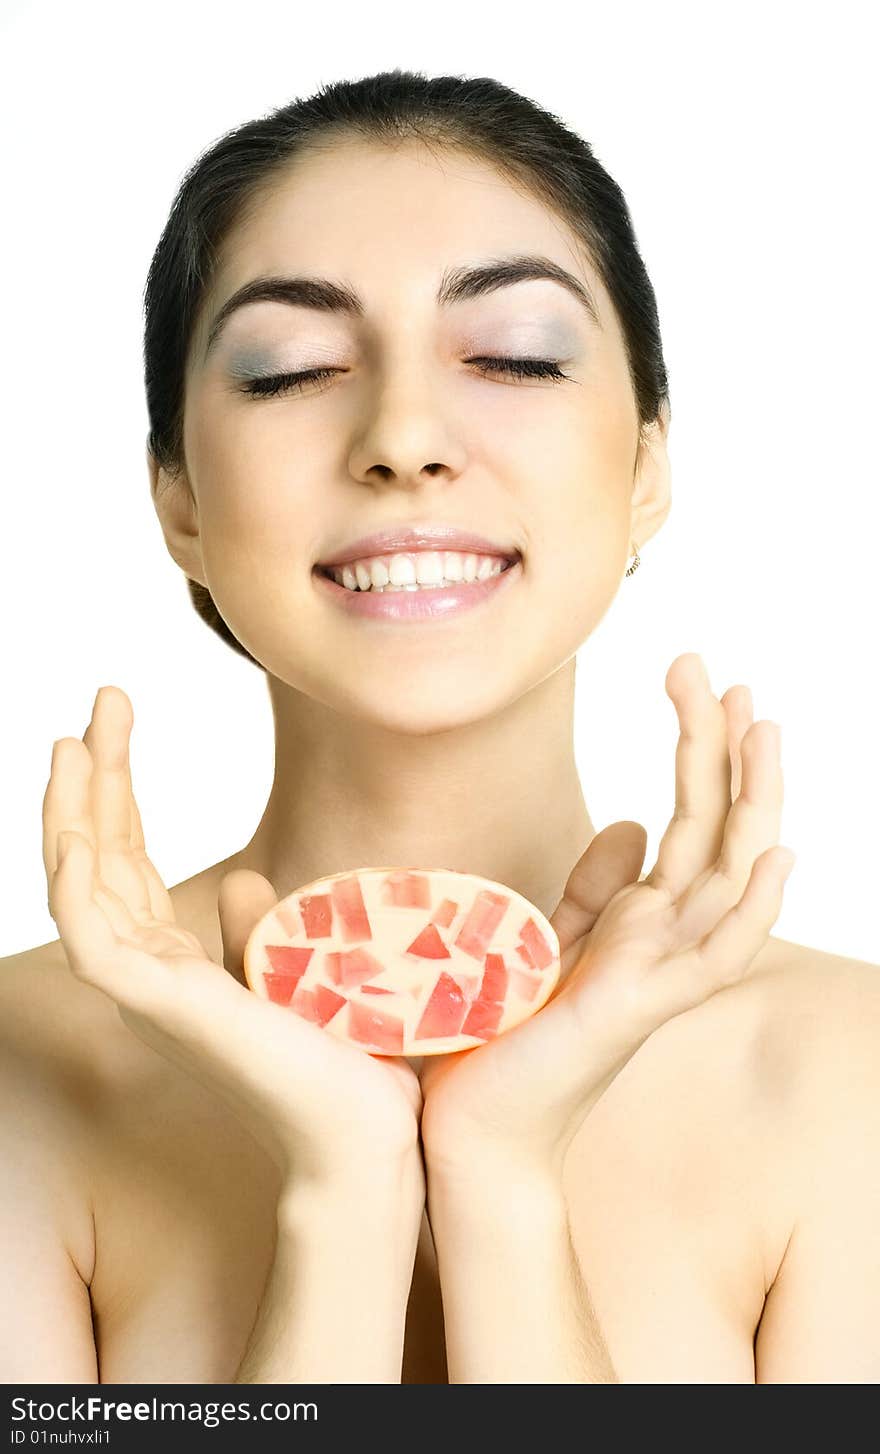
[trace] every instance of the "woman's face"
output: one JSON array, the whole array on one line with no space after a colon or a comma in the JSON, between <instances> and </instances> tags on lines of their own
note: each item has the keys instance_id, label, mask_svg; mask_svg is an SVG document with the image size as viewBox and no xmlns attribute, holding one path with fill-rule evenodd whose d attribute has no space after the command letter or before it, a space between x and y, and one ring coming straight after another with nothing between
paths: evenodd
<instances>
[{"instance_id":1,"label":"woman's face","mask_svg":"<svg viewBox=\"0 0 880 1454\"><path fill-rule=\"evenodd\" d=\"M641 543L657 524L638 530L633 508L639 424L621 334L610 299L568 228L538 200L516 189L489 165L457 152L407 142L394 148L348 139L299 159L229 238L194 332L187 373L183 444L197 527L172 549L188 575L204 582L233 634L273 676L345 714L408 733L433 732L476 720L516 700L567 662L604 615L622 581L631 535ZM516 576L476 608L446 619L389 623L342 607L313 567L376 528L429 520L472 531L522 553ZM445 273L525 254L544 257L573 275L592 298L599 321L559 282L533 278L445 304L435 298ZM205 355L208 334L221 306L245 283L270 276L327 278L360 296L361 315L277 301L252 302L230 313ZM525 378L483 372L472 359L525 357L553 360L567 378ZM339 369L321 381L266 397L245 392L248 379L316 368Z\"/></svg>"}]
</instances>

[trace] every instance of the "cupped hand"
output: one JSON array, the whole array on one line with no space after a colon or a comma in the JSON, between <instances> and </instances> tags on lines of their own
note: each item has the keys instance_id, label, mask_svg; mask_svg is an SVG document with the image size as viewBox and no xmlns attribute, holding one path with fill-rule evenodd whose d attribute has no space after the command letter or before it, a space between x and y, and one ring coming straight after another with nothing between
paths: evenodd
<instances>
[{"instance_id":1,"label":"cupped hand","mask_svg":"<svg viewBox=\"0 0 880 1454\"><path fill-rule=\"evenodd\" d=\"M234 870L221 881L218 898L224 965L211 959L196 936L177 923L170 895L146 852L140 814L132 789L129 750L134 711L125 692L109 685L98 690L90 723L82 739L67 736L54 743L51 772L43 803L43 852L48 884L48 903L73 975L112 998L124 1023L146 1044L223 1097L284 1172L322 1180L362 1168L365 1176L417 1153L421 1096L418 1079L404 1057L371 1057L286 1009L259 997L241 982L243 948L255 923L278 902L270 881L250 870Z\"/></svg>"},{"instance_id":2,"label":"cupped hand","mask_svg":"<svg viewBox=\"0 0 880 1454\"><path fill-rule=\"evenodd\" d=\"M571 873L550 922L561 944L561 975L554 994L535 1015L486 1045L433 1059L422 1072L422 1137L427 1163L462 1173L477 1158L527 1158L560 1169L567 1149L588 1112L635 1051L661 1025L740 981L764 945L781 909L783 886L795 856L778 844L783 796L778 726L770 721L753 722L749 688L731 686L720 701L714 696L700 656L688 652L672 662L664 684L679 717L674 814L661 841L656 865L639 881L648 835L638 822L616 822L595 836Z\"/></svg>"}]
</instances>

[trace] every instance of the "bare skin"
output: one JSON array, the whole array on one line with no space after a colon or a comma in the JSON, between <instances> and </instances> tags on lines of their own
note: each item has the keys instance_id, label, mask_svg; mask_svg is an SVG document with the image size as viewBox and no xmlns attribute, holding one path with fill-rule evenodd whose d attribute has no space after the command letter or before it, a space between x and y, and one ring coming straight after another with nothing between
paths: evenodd
<instances>
[{"instance_id":1,"label":"bare skin","mask_svg":"<svg viewBox=\"0 0 880 1454\"><path fill-rule=\"evenodd\" d=\"M620 1382L858 1381L877 1378L877 1350L858 1279L843 1283L824 1306L826 1269L821 1256L775 1283L795 1226L819 1201L815 1166L854 1157L871 1119L867 1073L880 1010L875 967L772 938L742 984L661 1028L643 1045L590 1113L571 1150L566 1177L575 1245ZM47 1326L66 1328L71 1343L60 1377L93 1382L227 1382L238 1367L273 1255L279 1170L225 1106L128 1031L105 995L74 980L57 941L0 963L4 1104L14 1103L19 1137L26 1122L35 1172L51 1184L51 1205L32 1266L26 1312L15 1327L17 1377L52 1382L59 1372L47 1355ZM402 1382L446 1382L442 1309L432 1239L424 1218L410 1297ZM220 956L215 889L226 860L171 889L178 920ZM871 1250L858 1198L843 1184L839 1219L863 1231L853 1270ZM848 1062L863 1068L856 1095L840 1085L839 1066ZM809 1325L818 1295L830 1338ZM769 1289L776 1323L761 1322Z\"/></svg>"},{"instance_id":2,"label":"bare skin","mask_svg":"<svg viewBox=\"0 0 880 1454\"><path fill-rule=\"evenodd\" d=\"M170 480L150 461L153 496L171 556L190 577L205 582L236 635L265 667L275 725L275 774L269 800L249 844L170 890L177 920L221 963L217 897L223 875L238 867L261 873L279 893L358 862L457 866L509 884L550 916L593 830L571 748L575 651L597 626L618 590L632 540L643 546L666 519L670 498L665 419L640 434L618 323L601 280L548 209L473 159L348 145L300 163L229 242L192 344L185 419L186 475ZM877 1375L868 1267L876 1264L877 1161L859 1152L877 1124L880 1088L873 1066L879 1011L874 967L770 938L741 981L660 1027L635 1053L587 1116L565 1163L572 1238L620 1381L807 1381ZM237 1368L273 1255L278 1167L222 1103L131 1033L105 995L73 978L58 941L2 963L4 1105L15 1109L0 1124L17 1177L3 1204L2 1233L32 1271L6 1356L31 1377L113 1381L229 1381ZM524 575L489 627L474 632L466 615L433 651L427 631L367 632L316 594L311 564L356 535L400 519L447 520L520 548ZM367 302L361 322L265 302L234 314L206 360L206 323L240 283L269 272L314 273L350 280ZM597 300L598 327L557 284L531 280L441 311L433 296L444 268L512 252L539 252L576 274ZM410 1307L402 1381L445 1381L439 1286L427 1222L423 1224ZM274 372L331 363L342 371L312 390L259 402L234 391L231 371L258 348ZM482 377L462 361L474 355L540 354L561 359L568 381L515 383ZM731 719L751 714L743 688L732 688ZM19 1207L39 1207L23 1227Z\"/></svg>"}]
</instances>

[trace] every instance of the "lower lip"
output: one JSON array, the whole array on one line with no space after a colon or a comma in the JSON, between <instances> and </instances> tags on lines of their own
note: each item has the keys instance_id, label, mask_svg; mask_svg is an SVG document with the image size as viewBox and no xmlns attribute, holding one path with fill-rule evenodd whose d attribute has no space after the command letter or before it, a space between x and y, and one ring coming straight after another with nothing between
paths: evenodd
<instances>
[{"instance_id":1,"label":"lower lip","mask_svg":"<svg viewBox=\"0 0 880 1454\"><path fill-rule=\"evenodd\" d=\"M391 592L349 590L315 568L313 574L320 588L324 589L343 608L358 616L389 622L417 622L441 620L461 614L497 596L521 574L521 559L519 558L500 573L481 581L455 583L442 587L429 587L415 591L400 590Z\"/></svg>"}]
</instances>

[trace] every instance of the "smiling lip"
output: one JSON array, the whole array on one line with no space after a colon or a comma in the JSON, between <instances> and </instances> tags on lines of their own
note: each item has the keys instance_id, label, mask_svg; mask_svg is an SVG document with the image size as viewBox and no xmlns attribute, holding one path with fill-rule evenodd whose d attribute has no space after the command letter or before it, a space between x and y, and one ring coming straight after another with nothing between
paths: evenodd
<instances>
[{"instance_id":1,"label":"smiling lip","mask_svg":"<svg viewBox=\"0 0 880 1454\"><path fill-rule=\"evenodd\" d=\"M435 523L426 523L421 526L416 525L385 528L355 541L332 556L316 563L317 567L324 569L379 555L423 549L454 551L497 556L513 561L520 559L520 552L514 547L500 545L482 536L458 529L454 526Z\"/></svg>"},{"instance_id":2,"label":"smiling lip","mask_svg":"<svg viewBox=\"0 0 880 1454\"><path fill-rule=\"evenodd\" d=\"M319 570L312 572L320 590L329 592L331 598L353 616L388 623L413 623L445 620L459 615L508 589L522 574L522 562L518 559L498 574L470 582L457 582L446 586L409 591L404 589L383 592L352 590L338 584L332 576Z\"/></svg>"}]
</instances>

